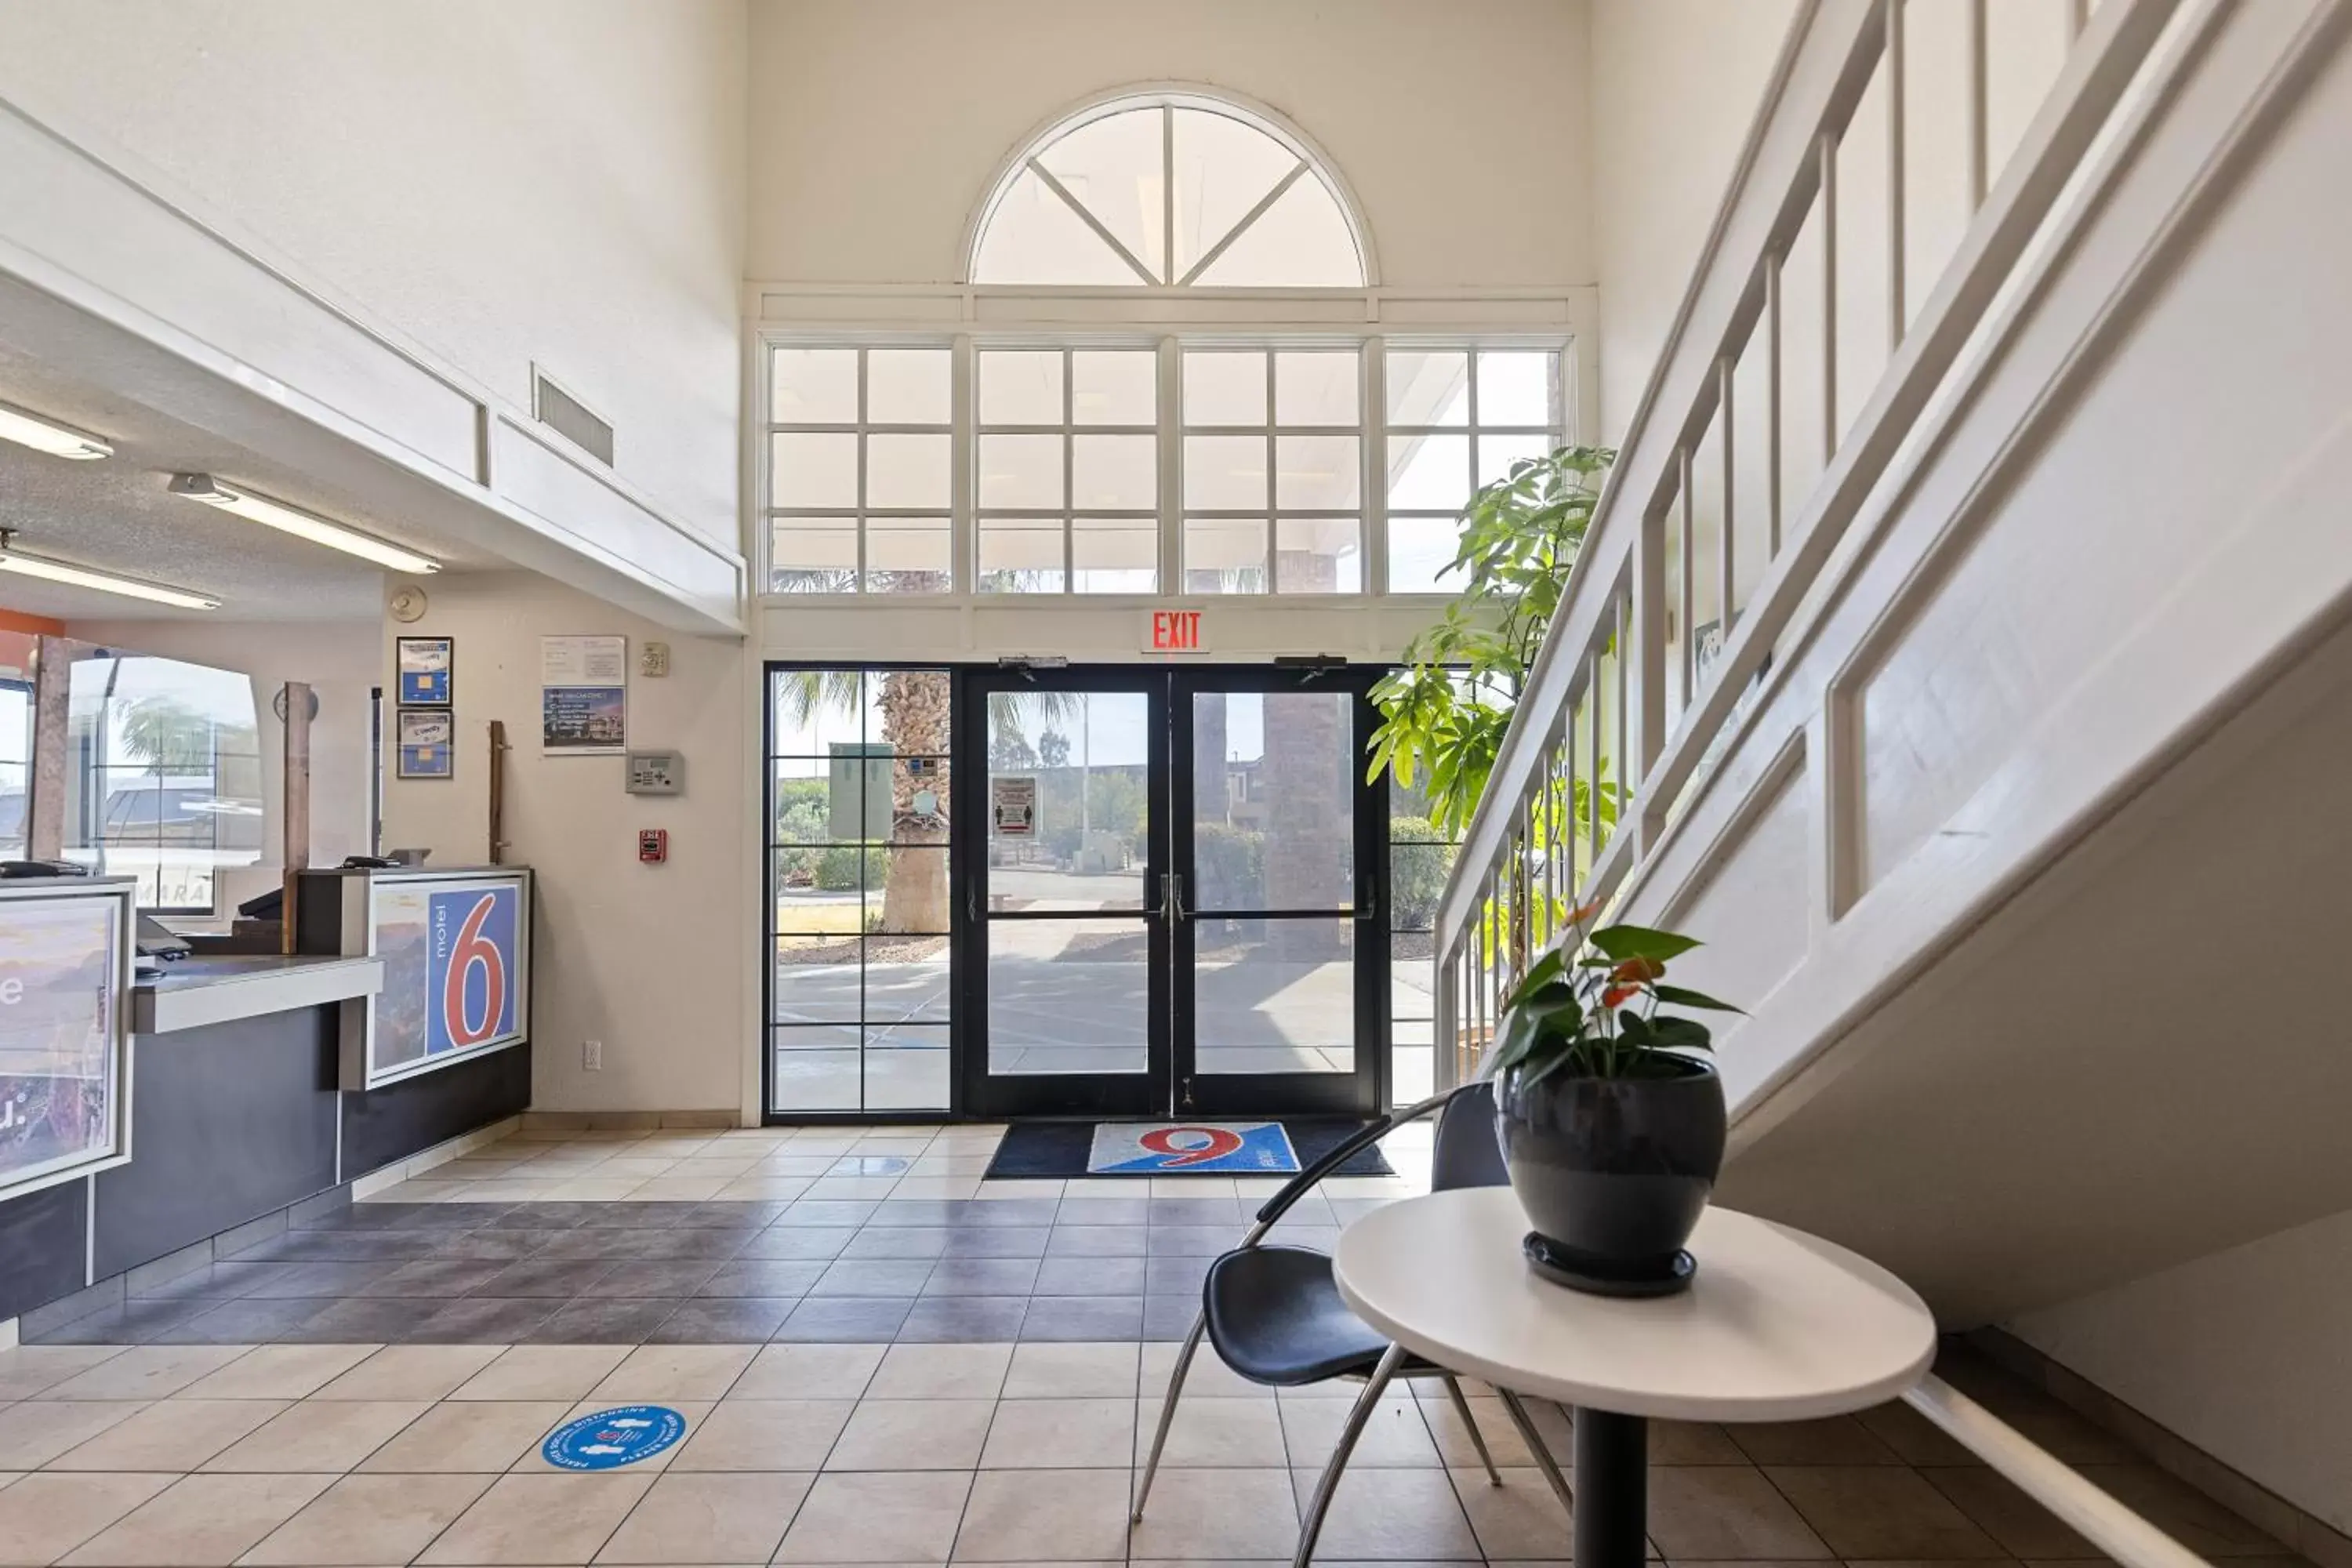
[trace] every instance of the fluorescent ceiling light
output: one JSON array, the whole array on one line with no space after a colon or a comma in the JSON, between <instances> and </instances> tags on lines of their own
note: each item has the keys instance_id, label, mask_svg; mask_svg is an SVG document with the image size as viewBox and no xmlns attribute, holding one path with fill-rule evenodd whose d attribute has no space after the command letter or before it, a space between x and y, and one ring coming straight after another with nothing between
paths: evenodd
<instances>
[{"instance_id":1,"label":"fluorescent ceiling light","mask_svg":"<svg viewBox=\"0 0 2352 1568\"><path fill-rule=\"evenodd\" d=\"M172 479L170 492L206 503L246 519L362 558L394 571L416 574L436 573L441 568L436 561L264 497L233 489L205 474L180 474Z\"/></svg>"},{"instance_id":2,"label":"fluorescent ceiling light","mask_svg":"<svg viewBox=\"0 0 2352 1568\"><path fill-rule=\"evenodd\" d=\"M22 552L6 537L0 537L0 573L12 573L65 584L150 601L186 609L209 610L220 608L219 599Z\"/></svg>"},{"instance_id":3,"label":"fluorescent ceiling light","mask_svg":"<svg viewBox=\"0 0 2352 1568\"><path fill-rule=\"evenodd\" d=\"M73 460L100 460L111 455L114 447L104 439L4 405L0 405L0 438L42 452Z\"/></svg>"}]
</instances>

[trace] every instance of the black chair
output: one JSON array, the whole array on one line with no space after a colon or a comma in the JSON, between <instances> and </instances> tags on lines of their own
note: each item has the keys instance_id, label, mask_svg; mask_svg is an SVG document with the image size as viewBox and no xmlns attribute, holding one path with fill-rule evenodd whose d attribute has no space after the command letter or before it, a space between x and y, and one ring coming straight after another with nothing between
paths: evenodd
<instances>
[{"instance_id":1,"label":"black chair","mask_svg":"<svg viewBox=\"0 0 2352 1568\"><path fill-rule=\"evenodd\" d=\"M1391 1380L1435 1377L1442 1380L1493 1485L1502 1482L1454 1373L1396 1346L1352 1313L1339 1293L1329 1256L1307 1247L1261 1244L1268 1230L1300 1199L1346 1161L1400 1126L1438 1111L1432 1170L1433 1190L1505 1184L1508 1177L1496 1135L1492 1085L1480 1080L1444 1093L1369 1125L1319 1159L1264 1204L1241 1245L1213 1260L1203 1284L1203 1309L1179 1352L1131 1519L1139 1523L1190 1366L1204 1332L1225 1365L1248 1381L1276 1387L1302 1386L1339 1376L1365 1381L1310 1502L1293 1563L1306 1568L1348 1459ZM1517 1395L1498 1388L1504 1407L1564 1508L1570 1501L1567 1485Z\"/></svg>"}]
</instances>

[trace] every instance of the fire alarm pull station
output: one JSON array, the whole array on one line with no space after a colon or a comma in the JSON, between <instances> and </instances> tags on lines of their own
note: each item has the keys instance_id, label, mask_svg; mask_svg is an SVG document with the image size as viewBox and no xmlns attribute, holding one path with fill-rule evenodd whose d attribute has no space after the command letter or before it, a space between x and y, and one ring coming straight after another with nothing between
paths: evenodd
<instances>
[{"instance_id":1,"label":"fire alarm pull station","mask_svg":"<svg viewBox=\"0 0 2352 1568\"><path fill-rule=\"evenodd\" d=\"M642 829L638 835L638 858L641 863L656 864L666 863L668 836L667 829Z\"/></svg>"}]
</instances>

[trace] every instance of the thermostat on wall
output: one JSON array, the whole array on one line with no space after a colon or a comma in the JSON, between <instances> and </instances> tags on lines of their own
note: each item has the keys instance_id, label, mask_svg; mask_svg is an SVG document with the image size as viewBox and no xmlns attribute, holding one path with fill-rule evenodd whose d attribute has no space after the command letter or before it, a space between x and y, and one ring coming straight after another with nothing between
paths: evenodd
<instances>
[{"instance_id":1,"label":"thermostat on wall","mask_svg":"<svg viewBox=\"0 0 2352 1568\"><path fill-rule=\"evenodd\" d=\"M626 752L626 793L640 795L677 795L683 792L683 755L676 751L633 751Z\"/></svg>"}]
</instances>

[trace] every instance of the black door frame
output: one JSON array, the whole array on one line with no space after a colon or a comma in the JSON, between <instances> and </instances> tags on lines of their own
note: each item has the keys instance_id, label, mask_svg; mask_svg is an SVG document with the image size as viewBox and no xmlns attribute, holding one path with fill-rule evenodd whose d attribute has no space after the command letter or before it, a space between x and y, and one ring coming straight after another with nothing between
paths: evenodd
<instances>
[{"instance_id":1,"label":"black door frame","mask_svg":"<svg viewBox=\"0 0 2352 1568\"><path fill-rule=\"evenodd\" d=\"M1194 832L1198 772L1193 761L1195 695L1218 692L1342 692L1350 696L1347 755L1359 760L1380 715L1368 692L1385 669L1370 666L1255 664L1171 668L1171 752L1178 763L1169 777L1171 868L1180 877L1187 911L1171 927L1174 1110L1179 1114L1376 1115L1384 1105L1389 1052L1389 952L1381 895L1388 884L1388 842L1384 789L1368 782L1364 768L1352 765L1354 883L1346 909L1234 911L1235 918L1349 920L1352 926L1355 1070L1352 1074L1300 1072L1209 1075L1197 1072L1196 947L1202 908Z\"/></svg>"}]
</instances>

